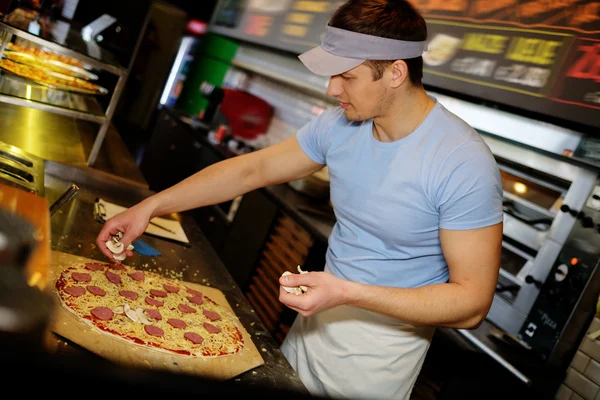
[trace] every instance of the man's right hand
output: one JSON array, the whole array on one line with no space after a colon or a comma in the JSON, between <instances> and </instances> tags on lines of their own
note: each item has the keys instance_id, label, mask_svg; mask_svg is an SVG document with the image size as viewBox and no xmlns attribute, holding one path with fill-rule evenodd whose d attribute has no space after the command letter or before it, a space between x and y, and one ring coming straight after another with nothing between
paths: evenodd
<instances>
[{"instance_id":1,"label":"man's right hand","mask_svg":"<svg viewBox=\"0 0 600 400\"><path fill-rule=\"evenodd\" d=\"M119 232L123 232L123 236L120 241L126 248L145 231L150 221L152 212L142 202L114 216L106 221L96 240L96 244L103 254L113 262L119 265L120 261L114 259L114 254L106 247L106 242ZM132 256L134 252L127 250L125 256Z\"/></svg>"}]
</instances>

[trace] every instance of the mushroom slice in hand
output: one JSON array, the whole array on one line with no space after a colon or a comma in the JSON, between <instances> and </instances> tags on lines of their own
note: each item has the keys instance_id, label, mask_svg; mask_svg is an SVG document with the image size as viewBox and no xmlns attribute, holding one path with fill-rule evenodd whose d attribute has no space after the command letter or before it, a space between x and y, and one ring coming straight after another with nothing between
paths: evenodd
<instances>
[{"instance_id":1,"label":"mushroom slice in hand","mask_svg":"<svg viewBox=\"0 0 600 400\"><path fill-rule=\"evenodd\" d=\"M302 289L301 291L300 287L294 287L282 286L284 290L285 290L290 293L294 293L292 294L298 295L302 294ZM288 271L286 271L281 275L283 276L292 275L292 273Z\"/></svg>"},{"instance_id":2,"label":"mushroom slice in hand","mask_svg":"<svg viewBox=\"0 0 600 400\"><path fill-rule=\"evenodd\" d=\"M111 240L110 240L106 242L106 244L109 250L114 254L120 254L124 252L124 246L123 244L119 242L115 243Z\"/></svg>"},{"instance_id":3,"label":"mushroom slice in hand","mask_svg":"<svg viewBox=\"0 0 600 400\"><path fill-rule=\"evenodd\" d=\"M297 266L298 272L301 274L305 274L309 272L307 271L302 270L300 265ZM302 286L301 284L300 288L303 292L307 292L308 290L309 289L305 286Z\"/></svg>"},{"instance_id":4,"label":"mushroom slice in hand","mask_svg":"<svg viewBox=\"0 0 600 400\"><path fill-rule=\"evenodd\" d=\"M134 250L134 246L130 244L127 248L127 250L132 251Z\"/></svg>"},{"instance_id":5,"label":"mushroom slice in hand","mask_svg":"<svg viewBox=\"0 0 600 400\"><path fill-rule=\"evenodd\" d=\"M114 254L114 256L113 256L115 260L121 261L125 260L126 256L125 253L120 253L122 254Z\"/></svg>"}]
</instances>

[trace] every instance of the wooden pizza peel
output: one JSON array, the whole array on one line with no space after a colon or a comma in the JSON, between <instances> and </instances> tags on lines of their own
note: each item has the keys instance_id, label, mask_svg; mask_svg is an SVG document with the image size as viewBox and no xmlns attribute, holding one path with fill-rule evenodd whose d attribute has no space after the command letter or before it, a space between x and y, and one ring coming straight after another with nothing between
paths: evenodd
<instances>
[{"instance_id":1,"label":"wooden pizza peel","mask_svg":"<svg viewBox=\"0 0 600 400\"><path fill-rule=\"evenodd\" d=\"M52 250L50 268L51 291L56 304L49 328L53 332L69 340L112 362L126 366L147 368L196 375L213 379L223 380L232 378L242 373L264 364L264 360L247 332L238 320L239 327L244 339L244 348L235 355L214 358L190 357L174 354L169 354L131 343L126 342L89 326L63 307L54 288L54 283L64 269L84 263L104 262ZM186 285L202 292L217 303L227 308L235 315L224 294L220 290L186 281Z\"/></svg>"}]
</instances>

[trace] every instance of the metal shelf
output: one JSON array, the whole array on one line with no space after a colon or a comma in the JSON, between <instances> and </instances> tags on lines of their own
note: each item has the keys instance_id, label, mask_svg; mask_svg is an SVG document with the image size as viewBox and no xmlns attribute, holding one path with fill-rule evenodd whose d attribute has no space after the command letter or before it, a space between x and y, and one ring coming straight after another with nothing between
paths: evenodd
<instances>
[{"instance_id":1,"label":"metal shelf","mask_svg":"<svg viewBox=\"0 0 600 400\"><path fill-rule=\"evenodd\" d=\"M0 31L22 38L37 44L43 46L56 53L82 61L84 63L89 65L94 68L106 71L119 76L123 76L127 75L127 69L114 63L108 63L84 54L80 52L47 39L42 38L38 36L0 21ZM94 46L96 42L88 42L89 46Z\"/></svg>"},{"instance_id":2,"label":"metal shelf","mask_svg":"<svg viewBox=\"0 0 600 400\"><path fill-rule=\"evenodd\" d=\"M0 75L0 101L20 106L25 106L47 111L66 116L71 116L75 118L98 123L103 123L106 119L104 111L96 99L92 96L83 95L54 89L31 82L23 78L2 72Z\"/></svg>"},{"instance_id":3,"label":"metal shelf","mask_svg":"<svg viewBox=\"0 0 600 400\"><path fill-rule=\"evenodd\" d=\"M0 21L0 59L8 43L15 36L42 46L55 53L76 59L94 68L116 75L118 79L111 96L108 106L103 110L94 95L75 94L71 92L48 88L42 88L37 84L23 79L21 85L12 83L10 86L7 82L8 75L4 74L0 79L0 102L26 107L34 108L53 113L101 124L87 161L87 166L93 166L95 162L105 137L128 74L128 70L115 63L108 63L82 53L71 48L22 30ZM88 48L96 46L95 42L84 42Z\"/></svg>"}]
</instances>

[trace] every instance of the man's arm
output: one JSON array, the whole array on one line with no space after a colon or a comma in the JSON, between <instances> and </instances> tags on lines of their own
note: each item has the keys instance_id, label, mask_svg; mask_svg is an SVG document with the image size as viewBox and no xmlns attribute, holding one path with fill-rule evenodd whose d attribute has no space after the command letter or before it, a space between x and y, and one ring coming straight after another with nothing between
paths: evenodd
<instances>
[{"instance_id":1,"label":"man's arm","mask_svg":"<svg viewBox=\"0 0 600 400\"><path fill-rule=\"evenodd\" d=\"M302 178L322 169L323 165L316 163L310 159L300 147L295 135L286 140L255 152L231 158L212 165L171 187L147 199L143 202L151 208L153 217L219 203L230 200L258 188Z\"/></svg>"},{"instance_id":2,"label":"man's arm","mask_svg":"<svg viewBox=\"0 0 600 400\"><path fill-rule=\"evenodd\" d=\"M120 231L124 234L121 241L126 247L144 232L152 218L167 214L219 203L230 200L258 188L301 178L317 171L323 167L309 158L299 145L295 135L279 143L249 154L232 158L218 163L206 168L181 182L150 197L106 221L96 240L97 245L106 257L114 259L106 244L110 237ZM126 255L131 256L132 252L127 250Z\"/></svg>"},{"instance_id":3,"label":"man's arm","mask_svg":"<svg viewBox=\"0 0 600 400\"><path fill-rule=\"evenodd\" d=\"M327 273L315 272L307 274L286 276L289 280L280 279L280 284L287 286L305 285L310 288L307 296L296 296L281 290L280 301L304 315L312 315L322 310L343 304L391 316L410 323L464 329L473 329L480 325L489 311L494 295L500 263L503 223L488 227L471 230L440 230L440 239L443 252L449 268L449 283L429 285L417 288L395 288L369 285L343 280Z\"/></svg>"}]
</instances>

